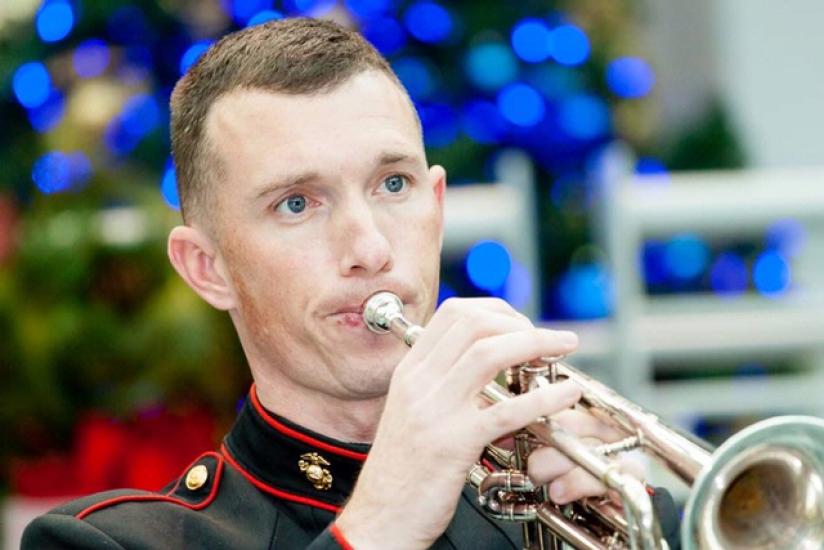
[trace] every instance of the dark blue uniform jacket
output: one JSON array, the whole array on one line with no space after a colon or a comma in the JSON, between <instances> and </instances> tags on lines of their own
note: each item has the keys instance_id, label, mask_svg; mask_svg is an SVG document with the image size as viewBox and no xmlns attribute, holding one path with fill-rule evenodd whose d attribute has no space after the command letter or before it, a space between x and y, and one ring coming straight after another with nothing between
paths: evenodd
<instances>
[{"instance_id":1,"label":"dark blue uniform jacket","mask_svg":"<svg viewBox=\"0 0 824 550\"><path fill-rule=\"evenodd\" d=\"M186 548L245 549L342 549L330 525L352 490L369 447L363 444L342 443L303 428L262 408L253 390L219 452L205 453L192 463L179 478L162 491L116 490L93 495L70 502L33 521L25 531L21 548L35 550L56 548L121 549L182 549ZM519 525L489 519L479 508L475 492L466 487L462 494L455 514L447 530L432 547L436 549L521 549L521 529ZM653 497L671 548L677 548L678 519L669 493L659 489ZM325 479L310 479L310 474L322 472Z\"/></svg>"}]
</instances>

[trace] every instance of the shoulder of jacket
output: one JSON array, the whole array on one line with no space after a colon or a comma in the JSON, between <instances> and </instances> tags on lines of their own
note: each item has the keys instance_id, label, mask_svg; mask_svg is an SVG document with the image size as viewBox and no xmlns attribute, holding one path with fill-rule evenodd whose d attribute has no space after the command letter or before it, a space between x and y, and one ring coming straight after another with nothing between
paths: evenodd
<instances>
[{"instance_id":1,"label":"shoulder of jacket","mask_svg":"<svg viewBox=\"0 0 824 550\"><path fill-rule=\"evenodd\" d=\"M84 519L95 513L128 503L156 503L166 503L190 510L202 510L212 503L217 495L224 468L224 457L216 452L206 452L201 455L186 468L181 475L167 490L157 492L123 489L95 494L67 503L52 512L74 516L78 519Z\"/></svg>"}]
</instances>

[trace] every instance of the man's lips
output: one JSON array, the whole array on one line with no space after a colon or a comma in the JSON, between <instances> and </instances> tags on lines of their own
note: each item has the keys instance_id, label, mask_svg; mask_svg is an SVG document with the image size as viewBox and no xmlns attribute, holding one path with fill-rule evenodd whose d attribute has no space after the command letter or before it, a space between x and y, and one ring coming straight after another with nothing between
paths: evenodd
<instances>
[{"instance_id":1,"label":"man's lips","mask_svg":"<svg viewBox=\"0 0 824 550\"><path fill-rule=\"evenodd\" d=\"M401 299L402 303L406 306L412 301L410 293L401 291L390 287L366 294L351 294L339 297L339 301L329 303L326 315L330 316L335 316L351 314L362 316L366 301L372 296L378 292L385 290L392 292Z\"/></svg>"},{"instance_id":2,"label":"man's lips","mask_svg":"<svg viewBox=\"0 0 824 550\"><path fill-rule=\"evenodd\" d=\"M363 312L365 303L375 292L363 295L351 295L342 299L337 305L333 305L328 311L327 317L332 320L341 325L353 328L367 328L363 319ZM394 293L399 296L404 304L408 304L408 297L402 292L394 291Z\"/></svg>"},{"instance_id":3,"label":"man's lips","mask_svg":"<svg viewBox=\"0 0 824 550\"><path fill-rule=\"evenodd\" d=\"M334 314L330 317L338 322L346 326L354 328L361 327L366 327L361 313L349 311L343 311Z\"/></svg>"}]
</instances>

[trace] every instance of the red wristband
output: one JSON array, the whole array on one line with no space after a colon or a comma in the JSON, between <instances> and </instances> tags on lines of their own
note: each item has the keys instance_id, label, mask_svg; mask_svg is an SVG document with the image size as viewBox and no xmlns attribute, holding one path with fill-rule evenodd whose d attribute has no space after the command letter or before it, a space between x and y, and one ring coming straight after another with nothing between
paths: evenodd
<instances>
[{"instance_id":1,"label":"red wristband","mask_svg":"<svg viewBox=\"0 0 824 550\"><path fill-rule=\"evenodd\" d=\"M337 543L345 550L355 550L352 546L346 539L336 524L332 523L330 527L330 533Z\"/></svg>"}]
</instances>

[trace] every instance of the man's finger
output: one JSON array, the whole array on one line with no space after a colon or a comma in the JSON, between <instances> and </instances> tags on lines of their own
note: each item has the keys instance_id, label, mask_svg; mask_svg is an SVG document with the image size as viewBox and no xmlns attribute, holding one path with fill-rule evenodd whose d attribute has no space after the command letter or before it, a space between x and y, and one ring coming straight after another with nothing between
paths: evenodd
<instances>
[{"instance_id":1,"label":"man's finger","mask_svg":"<svg viewBox=\"0 0 824 550\"><path fill-rule=\"evenodd\" d=\"M550 499L557 504L566 504L587 497L591 497L604 495L607 490L606 486L587 472L581 468L575 468L553 481L549 486Z\"/></svg>"},{"instance_id":2,"label":"man's finger","mask_svg":"<svg viewBox=\"0 0 824 550\"><path fill-rule=\"evenodd\" d=\"M478 392L504 368L534 360L538 357L550 355L567 355L577 348L578 341L575 333L542 329L531 329L492 336L475 342L465 351L448 375L458 377L455 387L463 386L463 394L473 395ZM534 389L523 395L535 393Z\"/></svg>"},{"instance_id":3,"label":"man's finger","mask_svg":"<svg viewBox=\"0 0 824 550\"><path fill-rule=\"evenodd\" d=\"M576 408L562 411L553 416L553 420L557 422L562 428L569 432L582 438L586 437L597 438L604 442L613 442L621 440L625 437L620 431L600 420L588 412L580 408Z\"/></svg>"},{"instance_id":4,"label":"man's finger","mask_svg":"<svg viewBox=\"0 0 824 550\"><path fill-rule=\"evenodd\" d=\"M531 452L528 458L527 469L530 479L537 485L542 485L551 482L578 467L576 463L557 448L546 446L537 448ZM581 438L582 442L592 449L604 443L601 440L594 438Z\"/></svg>"},{"instance_id":5,"label":"man's finger","mask_svg":"<svg viewBox=\"0 0 824 550\"><path fill-rule=\"evenodd\" d=\"M448 342L446 335L454 326L463 323L464 319L475 317L480 318L486 315L502 315L521 323L526 327L533 326L528 318L513 309L509 304L502 300L493 298L463 298L459 299L449 299L443 302L427 325L424 331L406 357L412 365L416 365L425 359L439 343Z\"/></svg>"},{"instance_id":6,"label":"man's finger","mask_svg":"<svg viewBox=\"0 0 824 550\"><path fill-rule=\"evenodd\" d=\"M470 347L478 341L493 336L532 329L532 325L527 321L510 315L476 309L459 318L434 345L423 360L418 372L423 376L436 377L448 383L444 376Z\"/></svg>"},{"instance_id":7,"label":"man's finger","mask_svg":"<svg viewBox=\"0 0 824 550\"><path fill-rule=\"evenodd\" d=\"M479 411L478 422L479 433L485 442L493 441L535 422L538 417L551 415L563 409L570 407L580 399L581 393L580 387L572 381L566 381L561 383L549 385L512 398Z\"/></svg>"}]
</instances>

